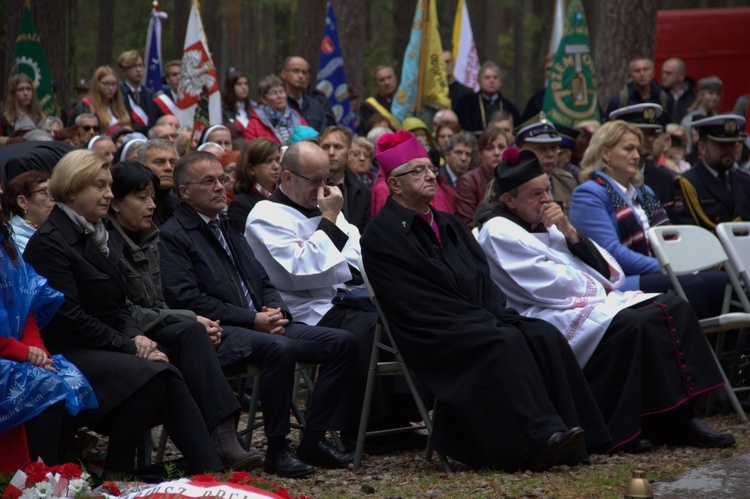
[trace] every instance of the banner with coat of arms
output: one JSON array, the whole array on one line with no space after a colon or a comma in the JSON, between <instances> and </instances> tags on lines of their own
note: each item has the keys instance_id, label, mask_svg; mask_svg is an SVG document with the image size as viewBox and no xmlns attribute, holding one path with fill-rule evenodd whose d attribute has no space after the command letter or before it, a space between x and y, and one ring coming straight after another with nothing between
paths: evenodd
<instances>
[{"instance_id":1,"label":"banner with coat of arms","mask_svg":"<svg viewBox=\"0 0 750 499\"><path fill-rule=\"evenodd\" d=\"M321 54L317 76L316 88L326 95L331 106L337 123L342 126L355 130L355 115L351 108L348 86L346 82L343 59L338 35L337 26L332 3L328 1L327 6L327 11L324 34L321 43Z\"/></svg>"},{"instance_id":2,"label":"banner with coat of arms","mask_svg":"<svg viewBox=\"0 0 750 499\"><path fill-rule=\"evenodd\" d=\"M599 120L599 109L597 96L594 85L594 66L582 0L570 0L568 11L560 43L554 59L544 100L543 111L552 122L569 127L585 120Z\"/></svg>"}]
</instances>

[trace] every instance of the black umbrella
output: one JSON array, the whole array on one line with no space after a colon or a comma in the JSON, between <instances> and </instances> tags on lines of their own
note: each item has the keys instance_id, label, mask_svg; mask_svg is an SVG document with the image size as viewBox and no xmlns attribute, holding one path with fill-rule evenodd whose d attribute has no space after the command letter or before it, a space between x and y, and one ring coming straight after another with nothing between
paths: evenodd
<instances>
[{"instance_id":1,"label":"black umbrella","mask_svg":"<svg viewBox=\"0 0 750 499\"><path fill-rule=\"evenodd\" d=\"M70 144L57 141L42 141L38 142L24 142L0 147L0 170L3 181L7 183L11 179L25 171L34 170L43 170L51 173L54 167L62 156L75 149Z\"/></svg>"}]
</instances>

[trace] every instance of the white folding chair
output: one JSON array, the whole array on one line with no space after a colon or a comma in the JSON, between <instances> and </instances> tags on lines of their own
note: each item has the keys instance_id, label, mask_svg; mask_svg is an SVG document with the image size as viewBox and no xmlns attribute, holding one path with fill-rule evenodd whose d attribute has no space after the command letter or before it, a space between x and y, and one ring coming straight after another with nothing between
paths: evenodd
<instances>
[{"instance_id":1,"label":"white folding chair","mask_svg":"<svg viewBox=\"0 0 750 499\"><path fill-rule=\"evenodd\" d=\"M354 471L360 470L364 449L365 439L369 436L376 436L403 433L423 429L427 431L429 435L425 456L426 461L430 461L432 453L431 440L433 424L424 401L411 372L397 347L388 325L387 319L383 313L368 279L361 256L358 263L360 272L371 299L377 309L379 317L375 332L358 434L353 464ZM423 421L423 425L409 425L403 427L379 430L367 431L369 416L374 388L375 376L384 375L398 375L403 374ZM441 453L437 452L439 459L444 470L448 473L452 472L450 465L446 457ZM395 357L396 361L380 361L380 351L389 352Z\"/></svg>"},{"instance_id":2,"label":"white folding chair","mask_svg":"<svg viewBox=\"0 0 750 499\"><path fill-rule=\"evenodd\" d=\"M653 227L648 230L650 245L663 270L668 276L675 292L683 299L687 299L677 277L727 264L728 258L719 240L709 231L701 227L689 225ZM741 330L750 326L750 312L734 312L699 320L704 333L717 333L721 335L728 330ZM712 349L716 363L724 379L727 396L741 423L748 420L726 375L717 356L717 352ZM742 292L736 277L728 273L731 285L738 293ZM737 388L737 391L750 389L750 387Z\"/></svg>"}]
</instances>

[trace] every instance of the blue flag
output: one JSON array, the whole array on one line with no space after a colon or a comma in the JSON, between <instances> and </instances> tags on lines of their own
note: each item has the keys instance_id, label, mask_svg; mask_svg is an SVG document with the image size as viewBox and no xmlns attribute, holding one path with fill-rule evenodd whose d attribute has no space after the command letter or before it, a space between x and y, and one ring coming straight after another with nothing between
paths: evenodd
<instances>
[{"instance_id":1,"label":"blue flag","mask_svg":"<svg viewBox=\"0 0 750 499\"><path fill-rule=\"evenodd\" d=\"M154 94L158 92L162 89L162 70L161 47L161 18L167 18L167 14L159 9L157 2L154 2L154 6L151 13L151 19L149 23L144 55L146 67L143 75L142 85L151 90Z\"/></svg>"},{"instance_id":2,"label":"blue flag","mask_svg":"<svg viewBox=\"0 0 750 499\"><path fill-rule=\"evenodd\" d=\"M349 91L346 81L333 7L330 0L327 4L327 13L324 34L321 44L321 53L316 88L326 95L332 107L336 120L339 125L355 129L355 117L352 111L349 96Z\"/></svg>"}]
</instances>

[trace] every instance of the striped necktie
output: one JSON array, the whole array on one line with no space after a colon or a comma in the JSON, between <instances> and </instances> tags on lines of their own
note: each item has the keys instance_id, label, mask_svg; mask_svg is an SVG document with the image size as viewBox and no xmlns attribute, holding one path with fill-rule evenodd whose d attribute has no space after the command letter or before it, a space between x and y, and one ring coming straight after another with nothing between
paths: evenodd
<instances>
[{"instance_id":1,"label":"striped necktie","mask_svg":"<svg viewBox=\"0 0 750 499\"><path fill-rule=\"evenodd\" d=\"M252 295L245 284L244 280L240 274L239 268L237 268L236 262L224 236L221 230L218 219L210 220L208 224L214 237L216 238L235 266L243 292L248 304L253 306L256 310L260 310L255 302Z\"/></svg>"}]
</instances>

